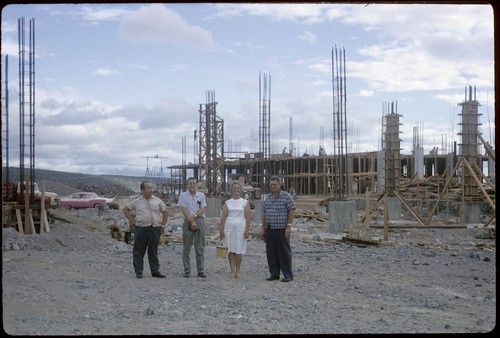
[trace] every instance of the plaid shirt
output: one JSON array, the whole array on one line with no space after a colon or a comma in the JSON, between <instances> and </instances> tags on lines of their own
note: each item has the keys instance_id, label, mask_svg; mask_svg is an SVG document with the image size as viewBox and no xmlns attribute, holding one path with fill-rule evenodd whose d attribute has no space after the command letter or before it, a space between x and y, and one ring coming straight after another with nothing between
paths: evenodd
<instances>
[{"instance_id":1,"label":"plaid shirt","mask_svg":"<svg viewBox=\"0 0 500 338\"><path fill-rule=\"evenodd\" d=\"M290 211L295 209L294 202L292 196L288 192L284 191L280 191L280 195L276 198L272 198L272 193L268 194L265 199L263 205L263 210L265 217L266 223L264 228L275 229L283 229L287 227L288 221L288 215Z\"/></svg>"}]
</instances>

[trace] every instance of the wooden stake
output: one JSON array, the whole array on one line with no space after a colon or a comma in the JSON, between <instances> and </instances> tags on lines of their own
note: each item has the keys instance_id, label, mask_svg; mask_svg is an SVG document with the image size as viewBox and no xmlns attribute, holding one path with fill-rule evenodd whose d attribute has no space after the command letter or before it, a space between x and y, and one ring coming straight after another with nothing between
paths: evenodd
<instances>
[{"instance_id":1,"label":"wooden stake","mask_svg":"<svg viewBox=\"0 0 500 338\"><path fill-rule=\"evenodd\" d=\"M384 200L384 240L387 241L388 239L388 222L389 224L388 217L388 209L387 196Z\"/></svg>"},{"instance_id":2,"label":"wooden stake","mask_svg":"<svg viewBox=\"0 0 500 338\"><path fill-rule=\"evenodd\" d=\"M25 233L27 234L31 234L35 233L33 221L30 210L30 192L28 188L29 184L28 183L28 177L26 174L25 179L25 199L24 203L25 211L24 209L25 221Z\"/></svg>"},{"instance_id":3,"label":"wooden stake","mask_svg":"<svg viewBox=\"0 0 500 338\"><path fill-rule=\"evenodd\" d=\"M17 220L18 228L18 232L22 234L24 234L22 218L20 209L16 209L15 211Z\"/></svg>"},{"instance_id":4,"label":"wooden stake","mask_svg":"<svg viewBox=\"0 0 500 338\"><path fill-rule=\"evenodd\" d=\"M40 224L40 233L42 233L45 229L46 233L50 231L49 223L47 217L47 213L45 207L45 181L42 181L41 200Z\"/></svg>"}]
</instances>

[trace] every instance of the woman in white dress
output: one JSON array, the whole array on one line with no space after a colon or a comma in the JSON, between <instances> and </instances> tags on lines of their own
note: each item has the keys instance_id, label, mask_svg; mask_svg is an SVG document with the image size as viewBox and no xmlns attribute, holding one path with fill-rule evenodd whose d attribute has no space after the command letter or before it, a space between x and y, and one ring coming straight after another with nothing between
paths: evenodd
<instances>
[{"instance_id":1,"label":"woman in white dress","mask_svg":"<svg viewBox=\"0 0 500 338\"><path fill-rule=\"evenodd\" d=\"M228 259L231 272L231 277L238 278L240 277L240 269L243 255L246 253L247 239L249 235L251 211L250 205L248 201L241 197L242 187L239 181L232 182L231 191L231 198L225 202L222 208L220 235L221 240L225 239L228 249Z\"/></svg>"}]
</instances>

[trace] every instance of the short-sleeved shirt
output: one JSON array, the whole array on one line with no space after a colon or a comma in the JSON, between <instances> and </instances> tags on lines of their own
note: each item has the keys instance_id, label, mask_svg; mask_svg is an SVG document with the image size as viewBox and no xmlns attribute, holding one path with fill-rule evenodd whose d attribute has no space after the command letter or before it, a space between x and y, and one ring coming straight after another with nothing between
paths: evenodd
<instances>
[{"instance_id":1,"label":"short-sleeved shirt","mask_svg":"<svg viewBox=\"0 0 500 338\"><path fill-rule=\"evenodd\" d=\"M280 191L278 198L273 198L271 193L267 195L264 201L263 206L263 210L265 217L266 223L265 228L276 229L282 229L287 227L288 221L288 215L290 211L295 209L295 205L292 196L288 192L284 191Z\"/></svg>"},{"instance_id":2,"label":"short-sleeved shirt","mask_svg":"<svg viewBox=\"0 0 500 338\"><path fill-rule=\"evenodd\" d=\"M127 206L135 215L135 219L136 221L135 225L139 227L153 226L156 227L160 226L163 219L163 214L167 209L166 205L159 197L153 196L148 200L141 196L140 197L130 202Z\"/></svg>"},{"instance_id":3,"label":"short-sleeved shirt","mask_svg":"<svg viewBox=\"0 0 500 338\"><path fill-rule=\"evenodd\" d=\"M178 200L178 206L186 208L189 213L194 214L199 210L206 207L206 198L204 193L197 191L193 197L189 191L184 191L186 192L181 193ZM199 216L204 218L204 215ZM185 214L184 217L185 219Z\"/></svg>"}]
</instances>

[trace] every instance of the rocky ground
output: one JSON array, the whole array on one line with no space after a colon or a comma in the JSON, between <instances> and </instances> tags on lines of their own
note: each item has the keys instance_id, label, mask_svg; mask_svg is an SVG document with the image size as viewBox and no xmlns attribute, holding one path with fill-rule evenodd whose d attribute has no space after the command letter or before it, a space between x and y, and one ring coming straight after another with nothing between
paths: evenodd
<instances>
[{"instance_id":1,"label":"rocky ground","mask_svg":"<svg viewBox=\"0 0 500 338\"><path fill-rule=\"evenodd\" d=\"M230 278L227 259L216 255L216 242L207 243L205 257L207 279L184 278L181 258L182 246L178 241L171 240L159 247L159 256L164 279L152 278L145 258L145 278L136 279L132 265L132 245L113 239L107 226L114 223L124 226L123 216L119 210L63 210L68 215L95 224L95 231L78 224L56 220L48 233L24 235L11 228L2 230L3 330L10 335L187 335L220 334L224 335L265 334L478 333L492 332L496 325L496 247L490 231L479 227L440 229L397 228L390 232L388 240L377 245L358 246L344 242L329 234L325 226L304 218L297 219L292 238L294 281L288 283L264 281L268 274L264 243L258 238L249 239L240 279ZM181 217L174 216L168 221L171 228L170 239L180 236ZM208 218L208 237L213 238L218 232L219 218ZM253 223L253 231L259 226Z\"/></svg>"}]
</instances>

